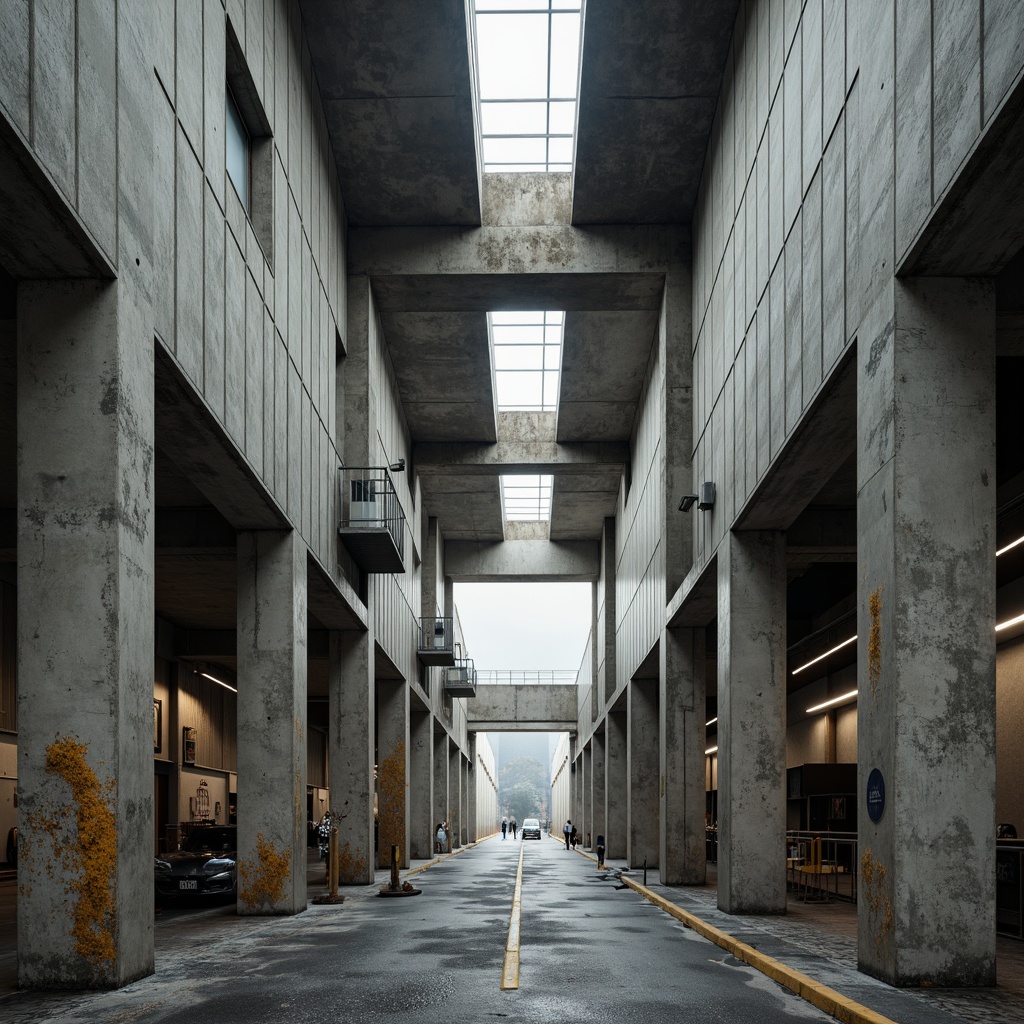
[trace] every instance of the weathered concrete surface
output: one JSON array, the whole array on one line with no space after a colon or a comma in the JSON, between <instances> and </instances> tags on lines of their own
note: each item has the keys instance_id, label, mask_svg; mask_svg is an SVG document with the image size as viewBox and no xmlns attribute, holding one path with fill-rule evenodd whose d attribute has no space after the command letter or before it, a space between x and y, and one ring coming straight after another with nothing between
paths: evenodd
<instances>
[{"instance_id":1,"label":"weathered concrete surface","mask_svg":"<svg viewBox=\"0 0 1024 1024\"><path fill-rule=\"evenodd\" d=\"M433 813L434 761L432 716L428 711L413 707L410 713L409 773L409 816L410 822L409 839L410 857L415 860L432 857L436 819Z\"/></svg>"},{"instance_id":2,"label":"weathered concrete surface","mask_svg":"<svg viewBox=\"0 0 1024 1024\"><path fill-rule=\"evenodd\" d=\"M522 684L518 685L493 684L477 686L477 697L467 702L468 714L467 724L470 731L483 732L494 729L501 731L575 731L577 719L577 694L575 685Z\"/></svg>"},{"instance_id":3,"label":"weathered concrete surface","mask_svg":"<svg viewBox=\"0 0 1024 1024\"><path fill-rule=\"evenodd\" d=\"M786 827L785 752L786 703L785 652L786 575L783 533L766 531L757 533L730 533L718 552L718 762L719 784L718 907L728 913L786 913L785 834Z\"/></svg>"},{"instance_id":4,"label":"weathered concrete surface","mask_svg":"<svg viewBox=\"0 0 1024 1024\"><path fill-rule=\"evenodd\" d=\"M616 481L629 459L628 442L594 442L558 443L553 438L546 440L498 440L495 444L455 443L417 443L413 449L417 472L424 477L443 475L564 474L589 474L610 473Z\"/></svg>"},{"instance_id":5,"label":"weathered concrete surface","mask_svg":"<svg viewBox=\"0 0 1024 1024\"><path fill-rule=\"evenodd\" d=\"M461 847L462 817L462 787L463 777L461 753L456 743L452 742L448 748L448 768L447 819L449 826L449 837L452 849Z\"/></svg>"},{"instance_id":6,"label":"weathered concrete surface","mask_svg":"<svg viewBox=\"0 0 1024 1024\"><path fill-rule=\"evenodd\" d=\"M374 818L373 814L375 745L374 661L372 631L338 631L331 634L329 668L329 731L328 735L329 783L333 811L346 816L340 825L339 840L342 882L346 884L367 884L374 879Z\"/></svg>"},{"instance_id":7,"label":"weathered concrete surface","mask_svg":"<svg viewBox=\"0 0 1024 1024\"><path fill-rule=\"evenodd\" d=\"M146 338L147 307L144 283L129 273L121 283L22 283L18 293L18 723L19 858L18 983L25 987L88 988L120 986L153 970L152 752L150 735L154 638L153 369Z\"/></svg>"},{"instance_id":8,"label":"weathered concrete surface","mask_svg":"<svg viewBox=\"0 0 1024 1024\"><path fill-rule=\"evenodd\" d=\"M661 883L668 885L704 885L706 878L706 845L705 822L706 792L705 765L706 712L705 687L706 652L704 629L666 629L662 635L659 650L659 721L661 772L659 859Z\"/></svg>"},{"instance_id":9,"label":"weathered concrete surface","mask_svg":"<svg viewBox=\"0 0 1024 1024\"><path fill-rule=\"evenodd\" d=\"M307 640L306 545L294 531L240 532L238 542L238 640L237 644L238 796L240 808L238 831L238 914L267 915L298 913L306 909L305 851L306 847Z\"/></svg>"},{"instance_id":10,"label":"weathered concrete surface","mask_svg":"<svg viewBox=\"0 0 1024 1024\"><path fill-rule=\"evenodd\" d=\"M995 655L992 629L995 618L995 422L994 301L991 282L980 279L912 279L896 283L894 329L858 360L859 392L866 396L865 446L859 451L858 549L864 571L858 575L858 635L867 638L858 665L858 790L865 793L868 773L879 768L885 781L885 810L874 824L862 804L858 815L859 847L863 863L858 914L860 968L894 984L987 985L994 984L994 927Z\"/></svg>"},{"instance_id":11,"label":"weathered concrete surface","mask_svg":"<svg viewBox=\"0 0 1024 1024\"><path fill-rule=\"evenodd\" d=\"M628 733L626 708L622 707L609 712L606 721L605 744L606 785L605 789L606 853L607 858L626 858L629 838L628 791L629 784L628 765Z\"/></svg>"},{"instance_id":12,"label":"weathered concrete surface","mask_svg":"<svg viewBox=\"0 0 1024 1024\"><path fill-rule=\"evenodd\" d=\"M657 680L631 680L627 688L628 836L627 859L632 866L647 864L651 869L659 865L659 808L660 804L659 737L659 697Z\"/></svg>"},{"instance_id":13,"label":"weathered concrete surface","mask_svg":"<svg viewBox=\"0 0 1024 1024\"><path fill-rule=\"evenodd\" d=\"M607 804L606 800L607 786L606 761L606 737L604 731L593 735L590 744L591 755L590 760L591 770L590 774L591 818L592 843L596 844L598 835L607 836Z\"/></svg>"},{"instance_id":14,"label":"weathered concrete surface","mask_svg":"<svg viewBox=\"0 0 1024 1024\"><path fill-rule=\"evenodd\" d=\"M449 753L450 739L440 724L435 724L434 732L433 805L433 816L431 837L432 845L438 824L446 819L449 812Z\"/></svg>"},{"instance_id":15,"label":"weathered concrete surface","mask_svg":"<svg viewBox=\"0 0 1024 1024\"><path fill-rule=\"evenodd\" d=\"M512 540L496 543L448 540L445 545L445 571L448 578L465 582L508 581L546 581L589 582L598 579L598 545L596 541L566 541Z\"/></svg>"},{"instance_id":16,"label":"weathered concrete surface","mask_svg":"<svg viewBox=\"0 0 1024 1024\"><path fill-rule=\"evenodd\" d=\"M571 214L573 175L567 172L542 173L516 172L498 173L490 172L482 176L483 217L481 222L487 226L538 226L569 223Z\"/></svg>"},{"instance_id":17,"label":"weathered concrete surface","mask_svg":"<svg viewBox=\"0 0 1024 1024\"><path fill-rule=\"evenodd\" d=\"M377 685L377 706L376 711L377 743L378 837L378 867L390 867L390 849L392 844L398 846L400 862L403 867L409 866L410 827L410 689L404 680L378 680Z\"/></svg>"}]
</instances>

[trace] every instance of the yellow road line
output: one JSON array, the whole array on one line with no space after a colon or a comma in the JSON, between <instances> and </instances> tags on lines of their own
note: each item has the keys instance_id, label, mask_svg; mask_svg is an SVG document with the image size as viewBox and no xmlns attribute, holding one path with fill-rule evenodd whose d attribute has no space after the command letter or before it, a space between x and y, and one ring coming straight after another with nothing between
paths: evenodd
<instances>
[{"instance_id":1,"label":"yellow road line","mask_svg":"<svg viewBox=\"0 0 1024 1024\"><path fill-rule=\"evenodd\" d=\"M777 982L845 1024L896 1024L892 1020L864 1006L800 972L762 953L713 926L622 874L621 881L663 910L706 938L733 954L737 959L752 966Z\"/></svg>"},{"instance_id":2,"label":"yellow road line","mask_svg":"<svg viewBox=\"0 0 1024 1024\"><path fill-rule=\"evenodd\" d=\"M513 900L501 982L501 991L519 989L520 938L522 881L522 873L523 857L525 846L521 844Z\"/></svg>"}]
</instances>

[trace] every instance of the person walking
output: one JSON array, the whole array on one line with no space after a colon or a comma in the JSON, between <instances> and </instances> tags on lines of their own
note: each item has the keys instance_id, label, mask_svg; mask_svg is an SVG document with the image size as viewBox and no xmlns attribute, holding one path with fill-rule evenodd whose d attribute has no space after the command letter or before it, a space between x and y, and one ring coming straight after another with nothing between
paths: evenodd
<instances>
[{"instance_id":1,"label":"person walking","mask_svg":"<svg viewBox=\"0 0 1024 1024\"><path fill-rule=\"evenodd\" d=\"M570 850L570 844L572 832L574 831L571 821L568 819L563 827L563 831L566 851Z\"/></svg>"},{"instance_id":2,"label":"person walking","mask_svg":"<svg viewBox=\"0 0 1024 1024\"><path fill-rule=\"evenodd\" d=\"M439 854L446 852L447 838L447 833L444 822L438 823L435 835L435 852Z\"/></svg>"},{"instance_id":3,"label":"person walking","mask_svg":"<svg viewBox=\"0 0 1024 1024\"><path fill-rule=\"evenodd\" d=\"M579 840L579 834L576 826L573 824L570 835L570 840L571 848L575 850Z\"/></svg>"},{"instance_id":4,"label":"person walking","mask_svg":"<svg viewBox=\"0 0 1024 1024\"><path fill-rule=\"evenodd\" d=\"M501 828L502 840L504 841L506 838L509 825L508 816L503 816L501 824Z\"/></svg>"},{"instance_id":5,"label":"person walking","mask_svg":"<svg viewBox=\"0 0 1024 1024\"><path fill-rule=\"evenodd\" d=\"M513 840L515 840L517 836L517 820L513 814L510 821L510 827Z\"/></svg>"}]
</instances>

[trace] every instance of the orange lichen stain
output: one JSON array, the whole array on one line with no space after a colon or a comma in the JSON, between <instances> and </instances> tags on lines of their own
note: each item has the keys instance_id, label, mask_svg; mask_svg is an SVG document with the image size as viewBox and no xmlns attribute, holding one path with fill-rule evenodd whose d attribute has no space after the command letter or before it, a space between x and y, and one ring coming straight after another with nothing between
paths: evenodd
<instances>
[{"instance_id":1,"label":"orange lichen stain","mask_svg":"<svg viewBox=\"0 0 1024 1024\"><path fill-rule=\"evenodd\" d=\"M887 871L884 865L874 859L870 847L861 857L861 872L865 902L868 908L876 954L879 959L883 959L891 941L894 931L894 914L890 897L890 888L887 882Z\"/></svg>"},{"instance_id":2,"label":"orange lichen stain","mask_svg":"<svg viewBox=\"0 0 1024 1024\"><path fill-rule=\"evenodd\" d=\"M59 830L66 828L69 811L53 816L33 815L32 828L50 836L53 850L63 872L78 874L69 886L72 897L72 934L76 951L83 959L96 966L116 961L115 937L116 917L114 887L117 856L117 830L115 816L109 805L113 786L112 780L103 787L86 761L87 747L66 736L47 747L45 765L47 772L61 778L71 789L77 832L73 847L69 847L59 839ZM47 865L47 873L53 880L58 876L52 859Z\"/></svg>"},{"instance_id":3,"label":"orange lichen stain","mask_svg":"<svg viewBox=\"0 0 1024 1024\"><path fill-rule=\"evenodd\" d=\"M350 843L346 842L343 846L339 846L339 884L363 884L366 880L366 859L357 855L352 849Z\"/></svg>"},{"instance_id":4,"label":"orange lichen stain","mask_svg":"<svg viewBox=\"0 0 1024 1024\"><path fill-rule=\"evenodd\" d=\"M378 781L380 789L381 803L379 818L379 867L391 867L391 845L398 845L400 858L402 857L406 842L405 825L406 793L406 749L404 741L399 741L392 754L381 761L378 770Z\"/></svg>"},{"instance_id":5,"label":"orange lichen stain","mask_svg":"<svg viewBox=\"0 0 1024 1024\"><path fill-rule=\"evenodd\" d=\"M874 699L877 695L877 686L880 679L881 669L881 653L882 647L881 628L882 592L884 587L880 585L869 594L869 610L870 624L868 646L868 673Z\"/></svg>"},{"instance_id":6,"label":"orange lichen stain","mask_svg":"<svg viewBox=\"0 0 1024 1024\"><path fill-rule=\"evenodd\" d=\"M254 909L263 904L273 905L283 899L286 881L291 877L290 863L291 859L291 850L282 854L277 852L260 831L257 835L257 861L255 865L243 860L238 861L238 870L240 878L239 898L250 909Z\"/></svg>"}]
</instances>

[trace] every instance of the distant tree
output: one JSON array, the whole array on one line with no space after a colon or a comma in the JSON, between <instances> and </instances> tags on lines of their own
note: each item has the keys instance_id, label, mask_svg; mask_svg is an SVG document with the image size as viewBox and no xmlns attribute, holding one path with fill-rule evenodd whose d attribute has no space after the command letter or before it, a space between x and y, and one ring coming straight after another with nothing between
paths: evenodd
<instances>
[{"instance_id":1,"label":"distant tree","mask_svg":"<svg viewBox=\"0 0 1024 1024\"><path fill-rule=\"evenodd\" d=\"M547 811L550 782L549 769L534 758L520 757L512 760L502 767L499 774L500 795L502 807L520 822L526 817L544 817Z\"/></svg>"},{"instance_id":2,"label":"distant tree","mask_svg":"<svg viewBox=\"0 0 1024 1024\"><path fill-rule=\"evenodd\" d=\"M540 795L535 787L526 782L520 782L509 789L505 794L504 802L510 814L521 824L526 817L538 817L540 813Z\"/></svg>"}]
</instances>

